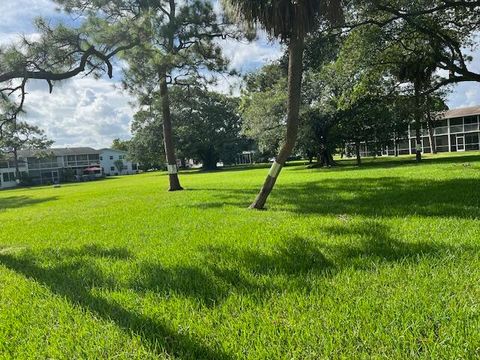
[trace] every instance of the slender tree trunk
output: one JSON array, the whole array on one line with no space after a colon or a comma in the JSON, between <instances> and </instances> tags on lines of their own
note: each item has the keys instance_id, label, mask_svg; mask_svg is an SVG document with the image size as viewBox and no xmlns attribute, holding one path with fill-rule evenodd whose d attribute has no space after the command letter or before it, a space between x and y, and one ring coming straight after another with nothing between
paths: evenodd
<instances>
[{"instance_id":1,"label":"slender tree trunk","mask_svg":"<svg viewBox=\"0 0 480 360\"><path fill-rule=\"evenodd\" d=\"M358 166L362 165L361 164L360 146L360 142L358 141L356 141L355 145L356 157L356 161Z\"/></svg>"},{"instance_id":2,"label":"slender tree trunk","mask_svg":"<svg viewBox=\"0 0 480 360\"><path fill-rule=\"evenodd\" d=\"M20 181L21 176L18 159L18 155L17 148L14 148L13 151L14 160L15 172L15 179L18 184Z\"/></svg>"},{"instance_id":3,"label":"slender tree trunk","mask_svg":"<svg viewBox=\"0 0 480 360\"><path fill-rule=\"evenodd\" d=\"M431 151L432 155L437 153L436 148L434 134L435 125L431 115L431 105L430 98L428 95L427 100L427 125L428 129L430 146Z\"/></svg>"},{"instance_id":4,"label":"slender tree trunk","mask_svg":"<svg viewBox=\"0 0 480 360\"><path fill-rule=\"evenodd\" d=\"M180 184L178 174L178 170L173 139L169 95L168 86L166 78L166 68L162 67L159 74L160 80L160 90L162 111L164 143L167 165L169 176L169 191L178 191L183 190Z\"/></svg>"},{"instance_id":5,"label":"slender tree trunk","mask_svg":"<svg viewBox=\"0 0 480 360\"><path fill-rule=\"evenodd\" d=\"M416 84L415 87L415 121L416 143L416 147L415 151L416 157L416 162L421 162L422 156L421 133L421 122L422 114L420 106L421 106L420 101L420 93L419 88Z\"/></svg>"},{"instance_id":6,"label":"slender tree trunk","mask_svg":"<svg viewBox=\"0 0 480 360\"><path fill-rule=\"evenodd\" d=\"M293 35L290 40L289 47L288 93L288 104L286 140L269 172L264 184L255 200L249 207L253 209L263 209L266 202L286 161L291 154L295 145L297 137L299 122L299 112L301 101L301 87L303 68L304 34Z\"/></svg>"}]
</instances>

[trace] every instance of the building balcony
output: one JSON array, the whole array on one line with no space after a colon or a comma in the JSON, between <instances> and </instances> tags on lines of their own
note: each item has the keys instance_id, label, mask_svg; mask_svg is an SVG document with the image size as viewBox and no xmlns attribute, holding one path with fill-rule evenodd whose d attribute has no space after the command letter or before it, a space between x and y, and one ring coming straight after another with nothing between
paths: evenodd
<instances>
[{"instance_id":1,"label":"building balcony","mask_svg":"<svg viewBox=\"0 0 480 360\"><path fill-rule=\"evenodd\" d=\"M464 126L462 125L454 125L450 127L450 133L463 133L464 131Z\"/></svg>"},{"instance_id":2,"label":"building balcony","mask_svg":"<svg viewBox=\"0 0 480 360\"><path fill-rule=\"evenodd\" d=\"M435 130L434 134L437 135L443 135L448 134L448 126L443 126L445 127L439 127L435 128Z\"/></svg>"},{"instance_id":3,"label":"building balcony","mask_svg":"<svg viewBox=\"0 0 480 360\"><path fill-rule=\"evenodd\" d=\"M478 131L479 129L479 125L477 124L465 124L464 127L464 131L467 132Z\"/></svg>"}]
</instances>

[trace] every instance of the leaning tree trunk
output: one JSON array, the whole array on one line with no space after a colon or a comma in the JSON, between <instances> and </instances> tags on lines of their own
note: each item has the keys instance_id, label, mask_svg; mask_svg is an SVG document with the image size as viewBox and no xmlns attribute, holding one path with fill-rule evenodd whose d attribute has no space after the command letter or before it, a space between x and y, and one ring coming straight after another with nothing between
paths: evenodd
<instances>
[{"instance_id":1,"label":"leaning tree trunk","mask_svg":"<svg viewBox=\"0 0 480 360\"><path fill-rule=\"evenodd\" d=\"M421 132L421 123L422 113L420 107L420 93L419 89L417 85L415 85L415 95L414 93L415 101L415 120L416 146L415 150L416 158L416 162L420 162L422 158Z\"/></svg>"},{"instance_id":2,"label":"leaning tree trunk","mask_svg":"<svg viewBox=\"0 0 480 360\"><path fill-rule=\"evenodd\" d=\"M169 95L168 86L166 76L166 69L162 68L159 75L160 79L160 90L162 111L164 144L169 178L169 191L176 191L183 190L180 184L178 174L178 170L173 139Z\"/></svg>"},{"instance_id":3,"label":"leaning tree trunk","mask_svg":"<svg viewBox=\"0 0 480 360\"><path fill-rule=\"evenodd\" d=\"M301 87L303 68L304 34L298 34L291 37L289 47L288 91L287 124L286 140L274 162L266 179L264 184L255 200L249 207L253 209L263 209L266 202L286 161L291 154L295 145L297 137L299 122L299 112L301 100Z\"/></svg>"}]
</instances>

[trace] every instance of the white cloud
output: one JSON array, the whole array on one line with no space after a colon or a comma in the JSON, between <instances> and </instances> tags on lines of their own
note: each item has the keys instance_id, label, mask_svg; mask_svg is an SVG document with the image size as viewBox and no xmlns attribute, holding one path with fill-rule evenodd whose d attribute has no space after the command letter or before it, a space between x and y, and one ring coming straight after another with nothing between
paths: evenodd
<instances>
[{"instance_id":1,"label":"white cloud","mask_svg":"<svg viewBox=\"0 0 480 360\"><path fill-rule=\"evenodd\" d=\"M466 82L457 85L454 92L450 95L447 102L450 108L459 108L463 107L476 106L480 105L480 83L476 82Z\"/></svg>"},{"instance_id":2,"label":"white cloud","mask_svg":"<svg viewBox=\"0 0 480 360\"><path fill-rule=\"evenodd\" d=\"M129 103L134 99L115 88L112 82L105 80L96 80L89 78L82 78L64 82L55 86L52 94L48 93L47 85L38 81L31 82L27 89L28 93L25 119L32 123L37 125L44 129L49 137L55 140L55 146L81 146L104 147L109 146L114 138L118 137L124 139L129 138L131 120L135 111Z\"/></svg>"},{"instance_id":3,"label":"white cloud","mask_svg":"<svg viewBox=\"0 0 480 360\"><path fill-rule=\"evenodd\" d=\"M230 66L231 68L241 72L249 72L261 66L266 63L279 59L283 53L283 48L278 42L269 42L264 34L262 34L257 41L253 42L228 40L221 43L225 56L231 60Z\"/></svg>"}]
</instances>

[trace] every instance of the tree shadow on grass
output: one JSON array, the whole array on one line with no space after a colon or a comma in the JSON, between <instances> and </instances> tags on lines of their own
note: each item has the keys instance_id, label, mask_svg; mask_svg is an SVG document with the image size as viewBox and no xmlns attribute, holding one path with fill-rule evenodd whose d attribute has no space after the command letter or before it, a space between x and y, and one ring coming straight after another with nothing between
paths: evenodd
<instances>
[{"instance_id":1,"label":"tree shadow on grass","mask_svg":"<svg viewBox=\"0 0 480 360\"><path fill-rule=\"evenodd\" d=\"M54 196L42 198L34 198L26 196L11 196L7 197L0 197L0 212L4 211L8 209L12 209L30 206L37 204L58 200L58 197Z\"/></svg>"},{"instance_id":2,"label":"tree shadow on grass","mask_svg":"<svg viewBox=\"0 0 480 360\"><path fill-rule=\"evenodd\" d=\"M444 157L427 157L423 158L421 163L416 163L415 155L409 156L404 156L397 158L387 157L370 158L362 159L362 164L358 166L354 158L337 160L337 166L326 168L317 167L313 168L306 166L299 166L293 170L313 170L329 172L336 172L353 171L379 169L388 169L407 165L421 167L425 165L443 165L450 164L454 165L463 164L468 164L472 162L480 163L480 155L474 154L468 155Z\"/></svg>"},{"instance_id":3,"label":"tree shadow on grass","mask_svg":"<svg viewBox=\"0 0 480 360\"><path fill-rule=\"evenodd\" d=\"M147 291L169 299L171 295L194 300L208 308L212 308L221 304L233 293L262 303L276 294L288 291L310 292L318 287L318 280L332 277L346 269L365 271L376 270L383 264L395 264L416 263L425 258L440 258L447 257L456 252L479 253L479 248L460 244L454 246L438 242L406 242L394 237L389 227L377 220L369 220L362 222L352 222L316 229L313 238L291 237L279 243L267 244L261 247L244 245L210 245L199 247L197 261L166 267L158 263L146 262L136 258L126 248L106 248L99 246L86 246L76 249L58 249L26 250L0 254L0 264L45 286L54 293L107 321L112 321L128 333L138 335L150 351L186 359L226 359L233 358L227 352L209 347L194 336L177 332L167 319L154 318L135 308L127 308L106 295L110 291L122 291L134 292L139 304ZM133 265L129 281L122 280L126 273L106 275L104 269L113 267L118 262L124 262L128 266ZM99 261L103 263L104 267L98 266Z\"/></svg>"},{"instance_id":4,"label":"tree shadow on grass","mask_svg":"<svg viewBox=\"0 0 480 360\"><path fill-rule=\"evenodd\" d=\"M329 214L336 215L345 214L371 216L410 216L415 215L429 217L454 217L472 219L480 217L480 197L478 193L479 180L467 178L443 180L419 180L390 177L382 178L341 179L333 179L317 182L310 182L295 186L287 186L279 188L273 199L276 208L292 211L303 214Z\"/></svg>"},{"instance_id":5,"label":"tree shadow on grass","mask_svg":"<svg viewBox=\"0 0 480 360\"><path fill-rule=\"evenodd\" d=\"M102 290L118 290L118 284L115 279L104 275L101 270L95 263L96 258L106 258L111 262L132 259L132 254L124 248L105 249L98 246L89 246L77 250L69 249L62 250L54 249L47 249L40 251L27 250L16 254L0 253L0 264L47 287L52 292L65 298L73 304L77 305L86 310L107 321L112 321L129 334L133 333L141 337L146 348L160 356L167 354L176 358L195 359L231 359L229 355L221 350L212 349L197 339L186 334L181 334L168 324L168 320L156 319L146 315L139 311L128 309L113 300L97 294ZM177 279L183 275L179 274Z\"/></svg>"},{"instance_id":6,"label":"tree shadow on grass","mask_svg":"<svg viewBox=\"0 0 480 360\"><path fill-rule=\"evenodd\" d=\"M363 271L375 270L383 264L399 264L416 263L425 258L436 258L449 257L452 253L461 252L478 253L480 249L474 246L459 244L454 246L440 242L428 241L409 242L398 239L393 236L389 227L374 219L361 222L349 223L318 229L322 240L311 240L299 237L290 238L280 245L260 251L256 249L245 249L221 246L208 246L204 248L207 261L204 265L217 277L221 278L234 288L263 293L283 291L275 282L275 278L280 277L289 281L288 287L304 291L312 289L315 285L314 280L325 277L331 277L348 268ZM255 279L267 277L267 281L255 281Z\"/></svg>"},{"instance_id":7,"label":"tree shadow on grass","mask_svg":"<svg viewBox=\"0 0 480 360\"><path fill-rule=\"evenodd\" d=\"M415 215L429 217L455 217L469 219L480 218L480 196L478 195L480 182L476 179L466 178L443 180L429 180L407 179L395 177L384 177L380 178L370 177L368 178L328 179L320 181L313 181L302 183L298 185L288 185L279 184L271 196L267 205L270 211L288 211L301 214L322 215L360 215L372 217L379 216L398 216L402 217ZM197 191L214 192L216 201L209 201L193 204L192 207L208 209L214 209L226 206L246 207L256 194L256 189L242 189L208 188Z\"/></svg>"}]
</instances>

